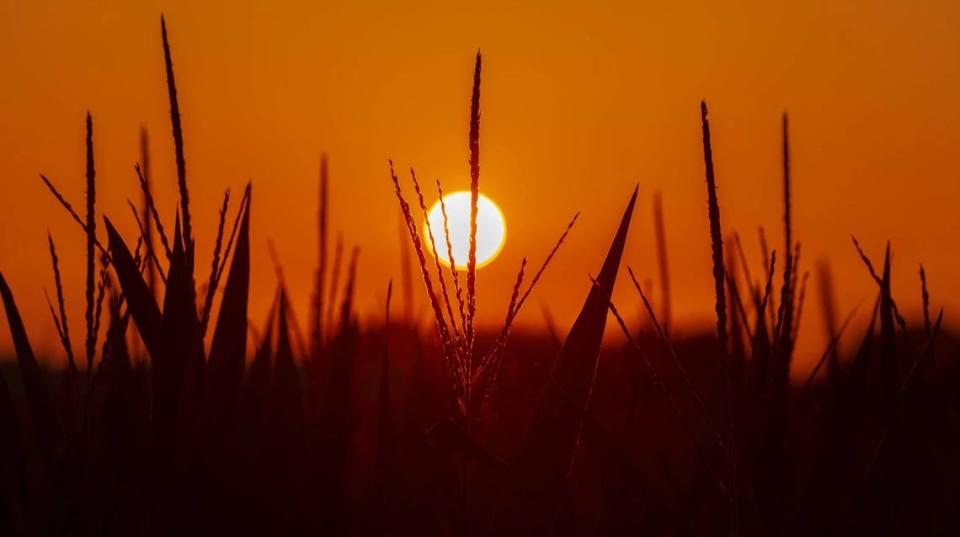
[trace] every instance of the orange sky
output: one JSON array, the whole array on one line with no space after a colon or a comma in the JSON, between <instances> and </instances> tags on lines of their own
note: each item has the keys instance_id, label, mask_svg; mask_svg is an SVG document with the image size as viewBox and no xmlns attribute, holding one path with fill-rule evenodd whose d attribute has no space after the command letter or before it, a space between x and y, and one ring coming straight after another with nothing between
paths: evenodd
<instances>
[{"instance_id":1,"label":"orange sky","mask_svg":"<svg viewBox=\"0 0 960 537\"><path fill-rule=\"evenodd\" d=\"M397 210L386 168L388 157L426 178L442 177L448 191L467 187L467 120L473 53L484 51L481 189L502 207L511 233L499 259L480 273L481 315L499 323L521 255L538 265L572 213L581 210L580 222L521 317L521 324L541 324L540 302L546 301L561 326L572 322L634 183L642 192L625 260L644 276L656 276L650 203L653 190L663 189L676 315L690 324L710 319L712 287L697 103L703 97L710 103L724 231L740 230L756 263L756 226L765 225L774 244L780 246L779 113L791 111L797 231L807 269L815 258L829 257L837 276L841 312L874 293L848 239L854 232L879 262L884 240L893 240L895 291L907 311L917 311L917 264L927 265L934 303L960 307L959 173L951 158L960 155L960 4L951 0L905 3L864 1L737 2L723 8L712 2L543 3L484 2L482 7L452 9L449 2L413 7L326 2L57 2L4 0L0 6L0 174L0 267L13 287L39 352L57 351L41 287L53 288L44 234L53 231L67 272L67 297L75 336L82 328L82 234L46 191L36 175L46 173L79 205L83 191L83 113L89 108L94 116L100 206L131 239L135 230L124 201L139 196L133 171L141 123L151 129L156 193L170 222L175 201L175 182L159 33L159 12L168 17L185 131L187 162L201 266L207 266L222 189L254 179L254 284L251 313L258 320L267 309L274 283L265 240L275 240L303 320L315 257L315 194L319 154L330 154L334 225L349 243L362 246L359 308L370 315L378 312L388 277L398 275ZM819 319L811 314L802 329L809 353L822 344ZM615 299L629 312L638 306L622 279ZM7 329L0 330L0 349L9 349ZM811 291L807 311L815 314L819 304Z\"/></svg>"}]
</instances>

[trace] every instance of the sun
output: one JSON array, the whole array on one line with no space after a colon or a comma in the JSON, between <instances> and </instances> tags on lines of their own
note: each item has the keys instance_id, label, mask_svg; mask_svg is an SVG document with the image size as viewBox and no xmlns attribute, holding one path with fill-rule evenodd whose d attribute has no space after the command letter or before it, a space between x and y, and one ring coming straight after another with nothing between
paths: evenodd
<instances>
[{"instance_id":1,"label":"sun","mask_svg":"<svg viewBox=\"0 0 960 537\"><path fill-rule=\"evenodd\" d=\"M446 265L450 265L450 251L456 268L466 268L468 263L470 238L471 195L469 191L461 191L444 195L442 206L439 200L430 208L427 221L424 225L425 242L430 243L428 231L432 231L436 244L438 257ZM483 194L479 194L478 199L476 260L478 268L493 261L503 248L506 236L506 226L503 213L493 201ZM447 246L443 212L444 207L446 211L450 245L449 251Z\"/></svg>"}]
</instances>

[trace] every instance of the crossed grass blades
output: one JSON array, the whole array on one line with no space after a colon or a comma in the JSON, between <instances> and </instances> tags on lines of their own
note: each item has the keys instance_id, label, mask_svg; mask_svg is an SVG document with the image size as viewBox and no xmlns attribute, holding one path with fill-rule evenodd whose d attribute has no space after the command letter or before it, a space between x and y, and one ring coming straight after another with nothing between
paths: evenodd
<instances>
[{"instance_id":1,"label":"crossed grass blades","mask_svg":"<svg viewBox=\"0 0 960 537\"><path fill-rule=\"evenodd\" d=\"M164 226L151 189L149 141L144 130L136 176L141 203L129 203L138 234L133 247L97 209L93 118L86 119L86 198L82 217L46 176L40 178L83 232L86 253L83 350L74 350L55 239L48 237L55 288L47 302L66 360L59 374L45 374L34 354L11 290L0 274L0 290L17 357L17 383L0 376L0 533L5 535L264 534L381 535L679 535L879 534L898 526L919 534L957 534L958 461L958 439L956 359L935 350L944 314L931 315L926 273L920 268L923 326L912 330L893 297L889 245L879 271L855 238L854 245L878 291L861 344L840 346L854 313L838 321L828 263L816 265L830 342L807 379L789 382L808 283L793 227L787 117L783 116L783 248L771 250L760 228L761 271L754 270L738 233L724 235L707 106L700 106L712 260L716 334L679 337L672 328L666 220L659 191L654 206L659 298L627 268L646 322L633 330L611 298L638 195L634 189L596 275L583 279L584 305L565 338L557 333L546 297L542 307L552 337L511 333L513 323L577 220L574 216L531 278L522 258L502 326L488 335L475 322L479 299L476 265L476 204L480 181L480 54L475 61L468 136L471 200L471 245L465 273L440 264L436 248L449 248L449 234L421 236L417 222L427 209L424 194L412 168L413 203L408 202L391 162L390 173L406 240L401 271L402 315L392 316L393 281L387 283L383 324L360 327L354 305L359 249L348 251L338 235L330 262L330 176L326 156L320 162L317 258L306 338L302 337L278 260L276 296L262 325L248 321L252 187L248 183L231 218L229 190L220 208L210 269L198 287L183 134L168 29L160 19L179 195L173 226ZM423 330L416 316L413 274L418 268L434 327ZM625 345L601 348L608 311L625 338Z\"/></svg>"}]
</instances>

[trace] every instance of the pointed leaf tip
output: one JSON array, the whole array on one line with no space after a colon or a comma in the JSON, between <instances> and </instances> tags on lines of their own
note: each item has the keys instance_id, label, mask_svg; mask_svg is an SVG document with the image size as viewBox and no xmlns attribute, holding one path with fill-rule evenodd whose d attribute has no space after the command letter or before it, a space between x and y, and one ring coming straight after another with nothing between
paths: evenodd
<instances>
[{"instance_id":1,"label":"pointed leaf tip","mask_svg":"<svg viewBox=\"0 0 960 537\"><path fill-rule=\"evenodd\" d=\"M108 245L111 255L111 260L118 279L127 301L129 310L151 357L156 358L158 354L159 334L161 327L161 313L154 297L144 280L127 246L109 219L105 215L103 219L108 235Z\"/></svg>"},{"instance_id":2,"label":"pointed leaf tip","mask_svg":"<svg viewBox=\"0 0 960 537\"><path fill-rule=\"evenodd\" d=\"M6 314L9 328L14 345L28 409L41 453L48 459L53 456L54 450L59 440L57 416L43 378L43 374L33 352L20 314L11 291L2 273L0 273L0 293Z\"/></svg>"},{"instance_id":3,"label":"pointed leaf tip","mask_svg":"<svg viewBox=\"0 0 960 537\"><path fill-rule=\"evenodd\" d=\"M517 465L524 473L522 486L529 488L525 496L543 496L534 502L553 501L552 495L560 489L578 445L580 432L591 396L610 298L619 267L638 191L636 188L630 198L601 269L588 294L580 312L569 332L554 366L550 380L540 400L538 418L532 425Z\"/></svg>"},{"instance_id":4,"label":"pointed leaf tip","mask_svg":"<svg viewBox=\"0 0 960 537\"><path fill-rule=\"evenodd\" d=\"M246 354L247 318L250 273L249 260L249 215L250 205L249 198L247 203L240 208L243 211L235 249L223 295L219 314L210 349L209 370L212 391L226 402L235 401L240 392L244 371Z\"/></svg>"}]
</instances>

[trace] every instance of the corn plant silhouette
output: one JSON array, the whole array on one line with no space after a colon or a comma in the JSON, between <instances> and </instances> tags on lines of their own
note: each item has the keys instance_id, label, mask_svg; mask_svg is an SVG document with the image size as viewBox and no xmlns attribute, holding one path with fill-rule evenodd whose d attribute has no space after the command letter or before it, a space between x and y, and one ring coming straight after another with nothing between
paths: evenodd
<instances>
[{"instance_id":1,"label":"corn plant silhouette","mask_svg":"<svg viewBox=\"0 0 960 537\"><path fill-rule=\"evenodd\" d=\"M53 283L46 299L64 359L43 363L35 353L10 282L0 272L0 294L17 362L0 375L0 535L322 534L327 535L796 535L959 534L960 435L958 346L935 303L936 277L919 266L920 322L910 320L893 291L895 270L889 243L879 264L870 257L875 245L852 244L877 292L866 320L842 309L835 296L841 285L822 258L814 272L828 343L806 376L794 369L808 280L795 221L788 116L782 116L783 247L772 251L762 227L756 253L724 222L713 141L705 102L700 104L699 133L704 163L711 262L701 270L712 277L715 328L701 332L680 329L674 317L665 213L659 191L653 195L654 252L660 296L629 266L630 299L613 293L641 190L632 191L597 272L565 287L583 305L566 334L552 318L558 295L538 296L548 331L519 330L515 322L562 247L580 214L574 215L535 271L521 258L502 324L491 329L476 321L486 301L476 263L477 203L480 190L481 55L475 57L467 134L471 200L470 251L465 270L441 265L437 248L451 248L445 205L443 236L420 232L428 201L414 170L403 182L390 162L390 182L398 202L404 254L400 274L401 315L393 315L393 280L361 281L359 245L345 244L333 218L332 177L326 155L319 162L316 268L301 303L271 247L277 279L270 309L251 312L251 266L257 258L252 184L239 197L226 190L211 238L211 263L198 286L194 223L185 154L195 149L184 134L180 102L190 94L176 84L171 33L161 17L160 42L164 60L178 197L174 215L161 215L145 129L134 169L139 198L128 223L98 210L97 190L116 186L96 174L93 115L85 115L85 198L81 214L46 174L40 179L83 236L83 346L74 348L76 315L64 286L76 263L61 253L65 233L47 237ZM372 320L360 322L358 291L388 281L383 307ZM310 304L304 339L293 308L298 303ZM623 313L632 306L647 318L638 330ZM433 325L424 329L415 312L423 300ZM604 344L608 314L619 333ZM418 270L423 292L413 289Z\"/></svg>"}]
</instances>

